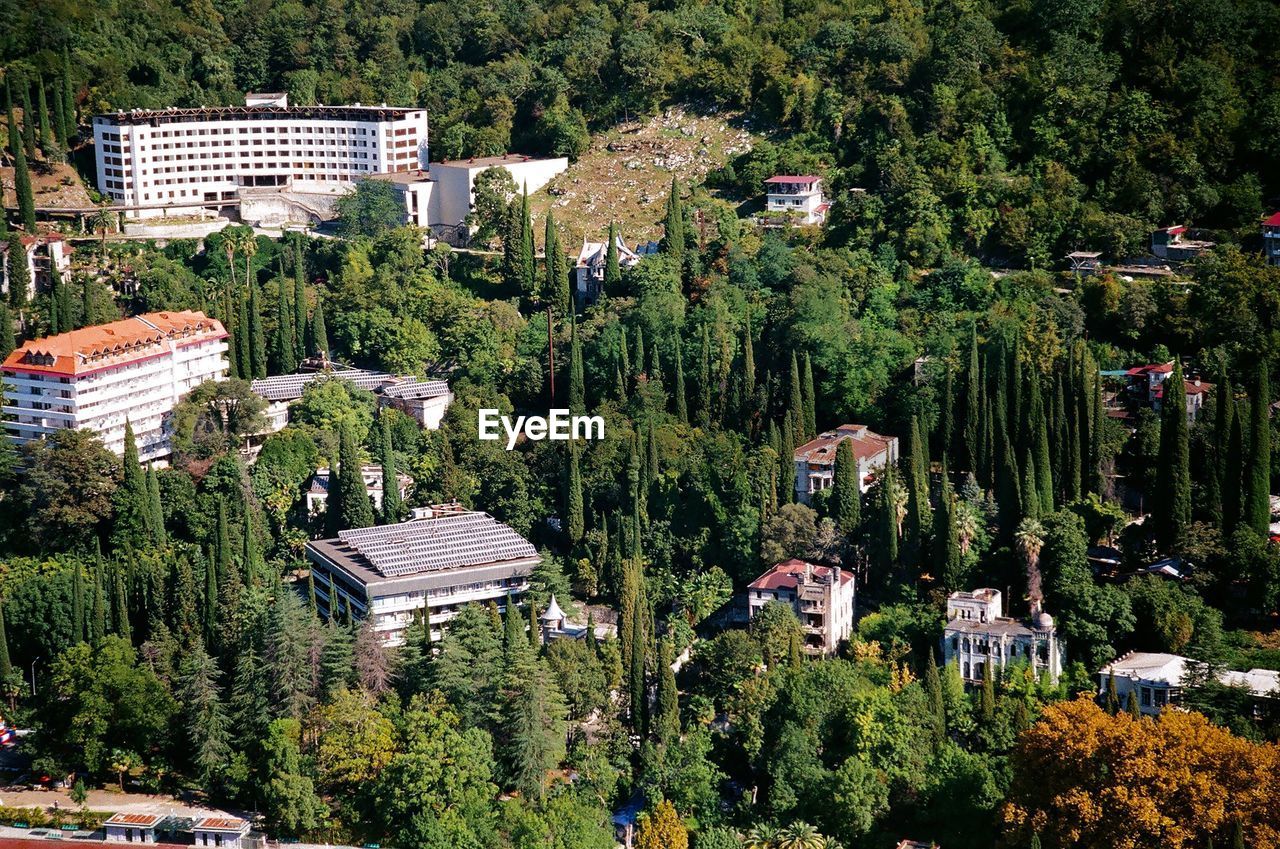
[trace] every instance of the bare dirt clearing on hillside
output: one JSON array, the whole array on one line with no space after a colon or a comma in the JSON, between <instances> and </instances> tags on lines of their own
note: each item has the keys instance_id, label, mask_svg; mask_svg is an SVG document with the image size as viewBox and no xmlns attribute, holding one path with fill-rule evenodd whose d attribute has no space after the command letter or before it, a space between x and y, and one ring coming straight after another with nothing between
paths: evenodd
<instances>
[{"instance_id":1,"label":"bare dirt clearing on hillside","mask_svg":"<svg viewBox=\"0 0 1280 849\"><path fill-rule=\"evenodd\" d=\"M698 181L734 157L750 149L758 138L748 130L731 124L737 115L703 116L674 107L647 121L624 125L594 136L589 150L529 202L539 222L550 208L555 214L563 249L575 256L584 237L602 241L610 220L619 221L624 239L631 245L661 236L661 225L672 176L683 182Z\"/></svg>"}]
</instances>

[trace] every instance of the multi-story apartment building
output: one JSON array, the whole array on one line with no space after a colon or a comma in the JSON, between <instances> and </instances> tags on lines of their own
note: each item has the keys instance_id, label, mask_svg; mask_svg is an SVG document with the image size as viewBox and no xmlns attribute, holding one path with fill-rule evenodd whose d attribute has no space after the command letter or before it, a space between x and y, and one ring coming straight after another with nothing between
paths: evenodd
<instances>
[{"instance_id":1,"label":"multi-story apartment building","mask_svg":"<svg viewBox=\"0 0 1280 849\"><path fill-rule=\"evenodd\" d=\"M426 110L383 106L290 106L285 95L247 96L245 106L236 106L119 111L93 118L98 190L133 217L153 217L202 206L233 205L242 189L257 187L320 192L378 173L411 171L427 167L428 118Z\"/></svg>"},{"instance_id":2,"label":"multi-story apartment building","mask_svg":"<svg viewBox=\"0 0 1280 849\"><path fill-rule=\"evenodd\" d=\"M5 429L9 438L20 444L52 434L60 429L87 429L99 435L108 449L122 456L126 421L132 425L141 461L162 460L171 454L169 417L176 403L203 381L225 379L228 369L226 333L221 323L197 311L151 313L30 341L11 353L3 363Z\"/></svg>"},{"instance_id":3,"label":"multi-story apartment building","mask_svg":"<svg viewBox=\"0 0 1280 849\"><path fill-rule=\"evenodd\" d=\"M1035 602L1030 620L1026 622L1003 616L1002 597L999 590L982 588L967 592L954 592L947 599L947 620L942 643L944 662L958 664L961 678L968 684L982 684L989 663L995 675L1006 666L1020 662L1026 664L1038 675L1045 671L1055 683L1065 667L1065 646L1057 635L1053 618Z\"/></svg>"},{"instance_id":4,"label":"multi-story apartment building","mask_svg":"<svg viewBox=\"0 0 1280 849\"><path fill-rule=\"evenodd\" d=\"M804 630L804 649L811 654L833 654L839 647L840 643L848 638L852 628L854 615L855 587L853 574L838 567L819 566L796 559L792 559L776 564L749 585L747 591L748 612L751 619L770 602L779 602L792 607Z\"/></svg>"},{"instance_id":5,"label":"multi-story apartment building","mask_svg":"<svg viewBox=\"0 0 1280 849\"><path fill-rule=\"evenodd\" d=\"M797 501L807 505L811 503L814 495L833 487L836 456L841 442L849 439L857 470L860 491L866 493L879 471L898 460L898 438L871 432L865 425L844 424L834 430L823 433L795 449L793 457L795 468L795 492Z\"/></svg>"},{"instance_id":6,"label":"multi-story apartment building","mask_svg":"<svg viewBox=\"0 0 1280 849\"><path fill-rule=\"evenodd\" d=\"M400 524L341 531L338 538L308 542L306 548L320 613L327 616L332 611L361 619L372 616L375 630L387 645L402 645L408 625L429 612L434 637L439 637L439 631L465 604L494 602L503 610L508 598L521 599L528 589L530 574L541 559L532 544L510 528L485 513L470 511L453 504L418 510L414 519Z\"/></svg>"}]
</instances>

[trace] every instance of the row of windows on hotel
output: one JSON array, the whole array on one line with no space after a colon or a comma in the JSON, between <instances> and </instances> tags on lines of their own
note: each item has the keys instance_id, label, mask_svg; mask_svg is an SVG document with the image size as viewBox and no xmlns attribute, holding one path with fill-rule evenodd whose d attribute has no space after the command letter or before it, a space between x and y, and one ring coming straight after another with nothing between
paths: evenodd
<instances>
[{"instance_id":1,"label":"row of windows on hotel","mask_svg":"<svg viewBox=\"0 0 1280 849\"><path fill-rule=\"evenodd\" d=\"M1001 654L1001 648L998 643L975 640L971 641L967 638L961 639L952 637L952 651L962 651L997 656ZM1007 656L1012 658L1019 654L1030 660L1030 645L1011 643L1007 645ZM1038 646L1038 654L1043 661L1048 659L1048 647L1046 643L1040 642Z\"/></svg>"},{"instance_id":2,"label":"row of windows on hotel","mask_svg":"<svg viewBox=\"0 0 1280 849\"><path fill-rule=\"evenodd\" d=\"M243 148L257 147L290 146L297 148L319 146L348 153L354 148L377 147L372 142L360 140L355 141L307 138L297 140L270 138L266 139L240 140L236 147ZM183 150L204 150L208 152L189 154L192 159L229 157L235 155L236 151L218 152L230 146L206 142L192 143L158 144L152 146L152 151ZM386 145L390 149L402 152L415 149L418 143L416 137ZM104 153L128 155L132 153L128 146L104 145ZM123 157L107 155L105 161L120 165ZM138 153L145 153L147 146L140 143ZM142 155L139 162L148 162L147 156ZM183 159L186 155L179 154L176 158ZM162 160L169 161L171 157L165 156ZM247 149L238 152L247 155ZM261 157L261 151L253 154ZM162 161L158 155L154 161Z\"/></svg>"},{"instance_id":3,"label":"row of windows on hotel","mask_svg":"<svg viewBox=\"0 0 1280 849\"><path fill-rule=\"evenodd\" d=\"M214 127L173 131L168 130L146 134L150 138L169 138L194 137L238 134L242 135L261 134L317 133L327 135L357 135L362 136L377 135L376 131L361 127L330 126L324 124L312 126L289 125L265 128L260 126L251 126ZM384 132L384 136L391 138L410 134L412 127L402 127L397 129L387 128ZM103 140L118 142L122 140L122 134L117 132L103 132Z\"/></svg>"}]
</instances>

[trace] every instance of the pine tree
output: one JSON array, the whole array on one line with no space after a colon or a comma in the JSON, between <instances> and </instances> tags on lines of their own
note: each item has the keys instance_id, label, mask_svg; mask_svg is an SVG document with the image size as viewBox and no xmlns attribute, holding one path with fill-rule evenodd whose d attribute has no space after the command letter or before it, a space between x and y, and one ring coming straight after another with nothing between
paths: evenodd
<instances>
[{"instance_id":1,"label":"pine tree","mask_svg":"<svg viewBox=\"0 0 1280 849\"><path fill-rule=\"evenodd\" d=\"M603 284L604 292L611 294L618 294L621 282L621 275L617 243L618 239L618 232L616 222L611 221L608 229ZM643 367L643 363L639 361L635 364L638 369Z\"/></svg>"},{"instance_id":2,"label":"pine tree","mask_svg":"<svg viewBox=\"0 0 1280 849\"><path fill-rule=\"evenodd\" d=\"M810 353L804 355L802 392L804 400L804 414L805 440L811 440L817 436L816 421L816 402Z\"/></svg>"},{"instance_id":3,"label":"pine tree","mask_svg":"<svg viewBox=\"0 0 1280 849\"><path fill-rule=\"evenodd\" d=\"M14 311L20 314L26 309L30 292L32 287L30 271L27 261L27 254L18 231L12 231L8 238L8 254L7 258L9 289L9 301Z\"/></svg>"},{"instance_id":4,"label":"pine tree","mask_svg":"<svg viewBox=\"0 0 1280 849\"><path fill-rule=\"evenodd\" d=\"M248 304L249 316L250 361L253 377L258 378L266 377L267 373L266 348L259 301L257 285L251 283L249 287L250 291Z\"/></svg>"},{"instance_id":5,"label":"pine tree","mask_svg":"<svg viewBox=\"0 0 1280 849\"><path fill-rule=\"evenodd\" d=\"M225 767L231 755L231 724L223 705L219 682L221 671L206 651L201 640L196 638L193 646L186 651L179 666L176 696L182 709L185 744L183 750L197 776L207 783L215 773Z\"/></svg>"},{"instance_id":6,"label":"pine tree","mask_svg":"<svg viewBox=\"0 0 1280 849\"><path fill-rule=\"evenodd\" d=\"M575 414L586 413L583 359L581 345L577 330L576 320L571 317L570 371L569 380L569 410Z\"/></svg>"},{"instance_id":7,"label":"pine tree","mask_svg":"<svg viewBox=\"0 0 1280 849\"><path fill-rule=\"evenodd\" d=\"M669 637L665 637L659 641L658 664L658 678L654 722L654 734L659 744L666 744L678 738L680 729L678 696L675 675L672 669L673 657L673 648Z\"/></svg>"},{"instance_id":8,"label":"pine tree","mask_svg":"<svg viewBox=\"0 0 1280 849\"><path fill-rule=\"evenodd\" d=\"M52 158L51 154L54 147L54 141L52 129L52 123L49 112L45 90L42 77L37 77L37 110L41 151L46 161Z\"/></svg>"},{"instance_id":9,"label":"pine tree","mask_svg":"<svg viewBox=\"0 0 1280 849\"><path fill-rule=\"evenodd\" d=\"M1181 551L1186 543L1191 520L1191 492L1189 439L1183 374L1180 361L1175 363L1172 375L1165 381L1161 423L1160 453L1157 471L1156 531L1158 540L1165 551Z\"/></svg>"},{"instance_id":10,"label":"pine tree","mask_svg":"<svg viewBox=\"0 0 1280 849\"><path fill-rule=\"evenodd\" d=\"M566 487L566 532L570 546L578 546L582 541L585 531L583 495L577 442L571 441L568 448L568 457Z\"/></svg>"},{"instance_id":11,"label":"pine tree","mask_svg":"<svg viewBox=\"0 0 1280 849\"><path fill-rule=\"evenodd\" d=\"M292 307L293 311L293 325L292 336L295 346L295 363L300 361L314 351L308 351L307 338L308 334L306 290L305 285L305 245L303 237L299 236L294 240L293 261L294 270Z\"/></svg>"},{"instance_id":12,"label":"pine tree","mask_svg":"<svg viewBox=\"0 0 1280 849\"><path fill-rule=\"evenodd\" d=\"M158 476L154 466L149 464L146 475L147 501L150 533L154 542L158 547L167 544L167 533L164 514L163 505Z\"/></svg>"},{"instance_id":13,"label":"pine tree","mask_svg":"<svg viewBox=\"0 0 1280 849\"><path fill-rule=\"evenodd\" d=\"M559 240L558 232L552 212L548 210L545 224L544 243L545 290L546 296L554 302L556 311L562 317L569 317L573 312L572 297L564 255Z\"/></svg>"},{"instance_id":14,"label":"pine tree","mask_svg":"<svg viewBox=\"0 0 1280 849\"><path fill-rule=\"evenodd\" d=\"M678 266L682 260L686 245L686 232L684 214L680 194L680 186L673 176L666 208L666 213L664 221L664 238L662 244L664 250L675 257Z\"/></svg>"},{"instance_id":15,"label":"pine tree","mask_svg":"<svg viewBox=\"0 0 1280 849\"><path fill-rule=\"evenodd\" d=\"M291 374L297 369L296 352L296 342L293 336L294 332L293 316L289 298L289 289L285 278L282 273L277 279L277 319L273 345L276 357L276 371L280 374Z\"/></svg>"},{"instance_id":16,"label":"pine tree","mask_svg":"<svg viewBox=\"0 0 1280 849\"><path fill-rule=\"evenodd\" d=\"M363 478L358 450L349 428L344 427L340 435L339 464L336 481L336 493L339 498L336 531L369 527L374 524L373 510ZM331 485L331 499L335 488Z\"/></svg>"},{"instance_id":17,"label":"pine tree","mask_svg":"<svg viewBox=\"0 0 1280 849\"><path fill-rule=\"evenodd\" d=\"M1264 356L1257 365L1253 392L1250 397L1250 434L1249 453L1245 478L1246 487L1243 508L1243 521L1264 539L1267 537L1270 521L1270 497L1271 445L1270 400L1268 365Z\"/></svg>"},{"instance_id":18,"label":"pine tree","mask_svg":"<svg viewBox=\"0 0 1280 849\"><path fill-rule=\"evenodd\" d=\"M852 442L848 439L841 439L837 448L833 477L832 510L837 526L846 537L852 537L857 531L861 522L861 493L858 469L852 449Z\"/></svg>"},{"instance_id":19,"label":"pine tree","mask_svg":"<svg viewBox=\"0 0 1280 849\"><path fill-rule=\"evenodd\" d=\"M309 354L322 354L327 357L330 351L329 343L323 308L323 299L317 294L316 305L312 315L312 321L309 334Z\"/></svg>"}]
</instances>

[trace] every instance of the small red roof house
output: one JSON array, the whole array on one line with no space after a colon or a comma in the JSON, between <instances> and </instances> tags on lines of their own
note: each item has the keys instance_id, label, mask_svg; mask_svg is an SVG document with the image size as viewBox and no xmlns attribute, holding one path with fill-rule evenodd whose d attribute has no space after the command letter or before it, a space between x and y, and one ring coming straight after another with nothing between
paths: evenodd
<instances>
[{"instance_id":1,"label":"small red roof house","mask_svg":"<svg viewBox=\"0 0 1280 849\"><path fill-rule=\"evenodd\" d=\"M1148 406L1158 413L1162 408L1165 384L1173 372L1173 361L1160 364L1151 364L1130 368L1126 372L1130 380L1129 389L1130 397L1136 402ZM1184 379L1184 390L1186 398L1188 421L1193 423L1206 395L1214 385L1203 381L1198 377Z\"/></svg>"},{"instance_id":2,"label":"small red roof house","mask_svg":"<svg viewBox=\"0 0 1280 849\"><path fill-rule=\"evenodd\" d=\"M250 830L250 823L246 820L229 816L206 816L196 820L193 825L195 845L205 847L219 847L219 849L241 849L242 843Z\"/></svg>"},{"instance_id":3,"label":"small red roof house","mask_svg":"<svg viewBox=\"0 0 1280 849\"><path fill-rule=\"evenodd\" d=\"M163 817L157 814L145 813L116 813L104 822L105 838L106 842L118 842L156 844L155 832Z\"/></svg>"},{"instance_id":4,"label":"small red roof house","mask_svg":"<svg viewBox=\"0 0 1280 849\"><path fill-rule=\"evenodd\" d=\"M837 567L820 566L793 558L776 564L747 586L747 608L751 619L770 602L784 603L792 608L804 629L804 650L811 654L831 654L837 650L841 641L848 639L852 627L855 596L854 574Z\"/></svg>"},{"instance_id":5,"label":"small red roof house","mask_svg":"<svg viewBox=\"0 0 1280 849\"><path fill-rule=\"evenodd\" d=\"M1264 245L1264 253L1269 264L1273 266L1280 266L1280 212L1276 212L1262 221L1262 233Z\"/></svg>"}]
</instances>

